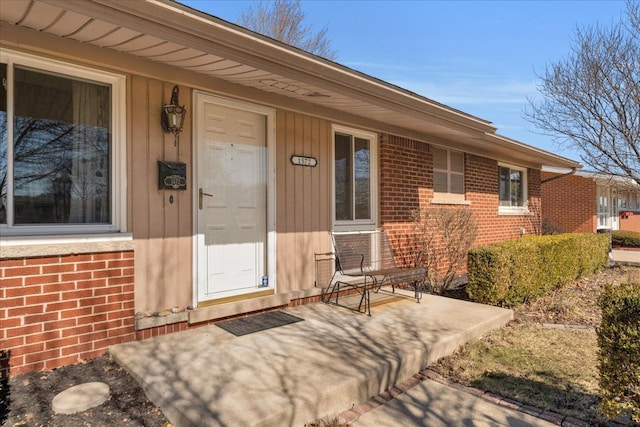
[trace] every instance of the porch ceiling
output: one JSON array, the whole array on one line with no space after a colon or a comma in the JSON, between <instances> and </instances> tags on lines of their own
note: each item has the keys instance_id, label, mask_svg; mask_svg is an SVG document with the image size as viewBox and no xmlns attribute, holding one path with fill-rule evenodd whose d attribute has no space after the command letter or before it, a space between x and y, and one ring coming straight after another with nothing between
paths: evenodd
<instances>
[{"instance_id":1,"label":"porch ceiling","mask_svg":"<svg viewBox=\"0 0 640 427\"><path fill-rule=\"evenodd\" d=\"M283 44L169 0L65 0L13 0L0 2L0 21L144 58L292 99L305 104L364 118L395 130L406 129L408 135L422 135L445 145L448 141L466 151L499 159L519 159L527 164L566 167L577 167L578 163L495 134L496 128L486 121L464 113L385 82Z\"/></svg>"}]
</instances>

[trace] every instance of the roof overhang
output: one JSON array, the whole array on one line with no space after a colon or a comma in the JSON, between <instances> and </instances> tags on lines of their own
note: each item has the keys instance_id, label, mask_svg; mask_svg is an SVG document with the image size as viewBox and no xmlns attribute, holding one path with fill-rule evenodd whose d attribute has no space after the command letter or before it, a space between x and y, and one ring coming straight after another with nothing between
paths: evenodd
<instances>
[{"instance_id":1,"label":"roof overhang","mask_svg":"<svg viewBox=\"0 0 640 427\"><path fill-rule=\"evenodd\" d=\"M640 189L640 184L635 181L631 178L627 176L618 175L586 170L580 170L573 173L576 176L594 181L597 185L612 186L636 190ZM541 171L561 175L568 174L571 170L569 169L544 166Z\"/></svg>"},{"instance_id":2,"label":"roof overhang","mask_svg":"<svg viewBox=\"0 0 640 427\"><path fill-rule=\"evenodd\" d=\"M569 168L580 167L579 163L554 154L496 134L497 129L489 122L444 105L391 84L260 35L220 19L169 0L67 0L63 2L52 0L14 0L10 2L0 2L0 20L12 26L22 27L188 70L276 96L289 101L292 107L330 116L358 118L376 130L413 138L487 157L537 167L544 165Z\"/></svg>"},{"instance_id":3,"label":"roof overhang","mask_svg":"<svg viewBox=\"0 0 640 427\"><path fill-rule=\"evenodd\" d=\"M598 185L613 186L631 189L636 189L640 188L640 184L636 183L634 180L629 177L598 172L588 171L579 171L576 175L590 179L596 182Z\"/></svg>"}]
</instances>

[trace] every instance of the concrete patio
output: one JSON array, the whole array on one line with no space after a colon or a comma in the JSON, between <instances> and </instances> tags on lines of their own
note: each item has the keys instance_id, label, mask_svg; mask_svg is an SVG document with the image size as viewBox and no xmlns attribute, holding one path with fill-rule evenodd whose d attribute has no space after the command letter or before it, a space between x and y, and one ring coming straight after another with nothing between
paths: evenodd
<instances>
[{"instance_id":1,"label":"concrete patio","mask_svg":"<svg viewBox=\"0 0 640 427\"><path fill-rule=\"evenodd\" d=\"M306 423L327 415L338 414L410 377L442 356L449 354L469 340L507 323L513 317L510 310L425 294L421 304L407 298L372 306L372 317L356 313L344 308L320 303L286 309L287 313L303 318L301 322L239 337L233 335L214 325L111 347L110 352L139 382L149 397L176 426L302 426Z\"/></svg>"}]
</instances>

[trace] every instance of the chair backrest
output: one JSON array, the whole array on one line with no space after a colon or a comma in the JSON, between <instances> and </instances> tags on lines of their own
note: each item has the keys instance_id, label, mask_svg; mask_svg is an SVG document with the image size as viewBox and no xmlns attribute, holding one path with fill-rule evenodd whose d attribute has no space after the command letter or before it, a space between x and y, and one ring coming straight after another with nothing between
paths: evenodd
<instances>
[{"instance_id":1,"label":"chair backrest","mask_svg":"<svg viewBox=\"0 0 640 427\"><path fill-rule=\"evenodd\" d=\"M393 251L387 235L385 231L358 231L356 232L333 232L331 233L337 260L337 264L336 268L340 273L348 275L356 275L377 270L395 267L395 263Z\"/></svg>"}]
</instances>

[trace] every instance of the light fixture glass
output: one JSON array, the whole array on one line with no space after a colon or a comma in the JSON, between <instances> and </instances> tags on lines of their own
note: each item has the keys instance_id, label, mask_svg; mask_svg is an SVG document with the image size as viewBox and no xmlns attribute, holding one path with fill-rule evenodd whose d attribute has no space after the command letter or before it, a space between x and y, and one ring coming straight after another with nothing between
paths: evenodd
<instances>
[{"instance_id":1,"label":"light fixture glass","mask_svg":"<svg viewBox=\"0 0 640 427\"><path fill-rule=\"evenodd\" d=\"M187 111L185 107L179 105L179 89L176 84L173 88L170 104L164 105L161 114L161 122L163 129L165 132L174 134L174 145L177 146L179 133L182 132L183 126Z\"/></svg>"}]
</instances>

